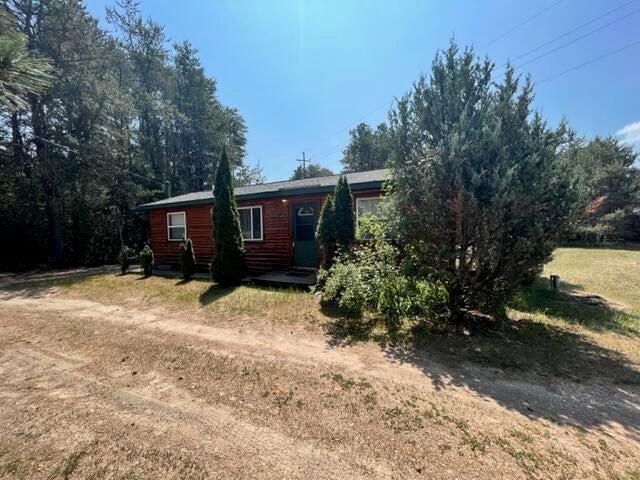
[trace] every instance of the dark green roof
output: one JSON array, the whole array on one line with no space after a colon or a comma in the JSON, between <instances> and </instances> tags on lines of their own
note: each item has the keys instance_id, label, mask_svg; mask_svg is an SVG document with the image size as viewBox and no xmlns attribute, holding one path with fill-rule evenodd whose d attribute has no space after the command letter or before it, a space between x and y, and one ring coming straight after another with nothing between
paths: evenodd
<instances>
[{"instance_id":1,"label":"dark green roof","mask_svg":"<svg viewBox=\"0 0 640 480\"><path fill-rule=\"evenodd\" d=\"M235 188L234 192L237 199L242 200L320 193L331 192L337 183L339 175L312 178L297 180L272 182ZM213 204L214 198L212 190L195 192L177 196L141 205L137 209L145 210L187 205L208 204ZM374 188L381 188L383 183L389 176L389 170L384 169L345 174L352 190L360 190Z\"/></svg>"}]
</instances>

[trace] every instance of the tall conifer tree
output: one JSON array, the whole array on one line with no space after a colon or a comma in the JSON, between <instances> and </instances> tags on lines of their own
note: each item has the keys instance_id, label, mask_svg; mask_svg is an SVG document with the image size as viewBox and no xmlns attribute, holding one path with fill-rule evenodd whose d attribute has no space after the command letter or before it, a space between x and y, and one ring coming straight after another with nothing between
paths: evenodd
<instances>
[{"instance_id":1,"label":"tall conifer tree","mask_svg":"<svg viewBox=\"0 0 640 480\"><path fill-rule=\"evenodd\" d=\"M233 190L233 184L230 164L224 147L215 175L214 192L215 203L212 209L213 237L214 241L214 255L211 267L211 272L213 280L222 285L232 285L238 283L244 276L246 272L245 254L238 212Z\"/></svg>"},{"instance_id":2,"label":"tall conifer tree","mask_svg":"<svg viewBox=\"0 0 640 480\"><path fill-rule=\"evenodd\" d=\"M355 216L353 208L353 199L349 185L345 176L343 174L339 179L334 192L335 227L336 231L335 236L338 247L343 248L349 248L355 238Z\"/></svg>"}]
</instances>

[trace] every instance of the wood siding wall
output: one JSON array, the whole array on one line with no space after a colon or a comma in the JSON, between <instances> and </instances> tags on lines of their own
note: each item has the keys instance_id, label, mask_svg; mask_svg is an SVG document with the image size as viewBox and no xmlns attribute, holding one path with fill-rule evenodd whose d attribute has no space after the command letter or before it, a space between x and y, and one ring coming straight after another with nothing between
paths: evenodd
<instances>
[{"instance_id":1,"label":"wood siding wall","mask_svg":"<svg viewBox=\"0 0 640 480\"><path fill-rule=\"evenodd\" d=\"M292 228L291 224L292 206L296 203L312 202L315 206L317 220L326 194L316 194L271 198L255 200L238 201L238 207L262 206L263 220L263 241L245 241L246 258L249 269L256 272L278 269L287 269L293 267ZM207 270L213 254L211 205L195 205L190 206L163 208L149 210L149 237L157 265L177 266L179 262L179 251L180 241L169 241L167 233L167 214L174 212L185 212L187 233L193 243L198 269ZM380 189L353 192L354 198L370 197L380 195Z\"/></svg>"}]
</instances>

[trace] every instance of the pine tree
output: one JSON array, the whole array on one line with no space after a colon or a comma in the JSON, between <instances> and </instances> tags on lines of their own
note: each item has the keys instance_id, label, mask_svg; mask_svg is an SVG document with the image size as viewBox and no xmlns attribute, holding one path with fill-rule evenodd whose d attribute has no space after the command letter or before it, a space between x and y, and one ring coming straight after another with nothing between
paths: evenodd
<instances>
[{"instance_id":1,"label":"pine tree","mask_svg":"<svg viewBox=\"0 0 640 480\"><path fill-rule=\"evenodd\" d=\"M339 179L334 192L334 199L335 236L337 247L345 249L350 247L355 238L355 216L353 208L353 199L349 185L345 176L343 174Z\"/></svg>"},{"instance_id":2,"label":"pine tree","mask_svg":"<svg viewBox=\"0 0 640 480\"><path fill-rule=\"evenodd\" d=\"M385 168L390 158L391 146L388 126L384 123L379 124L375 131L366 123L361 123L349 132L350 138L350 142L344 150L341 162L343 166L343 171L347 173L371 170Z\"/></svg>"},{"instance_id":3,"label":"pine tree","mask_svg":"<svg viewBox=\"0 0 640 480\"><path fill-rule=\"evenodd\" d=\"M193 248L192 240L188 238L180 244L180 264L182 273L185 280L190 280L195 272L196 264L196 260Z\"/></svg>"},{"instance_id":4,"label":"pine tree","mask_svg":"<svg viewBox=\"0 0 640 480\"><path fill-rule=\"evenodd\" d=\"M390 116L395 148L391 197L396 207L394 218L398 221L399 238L413 274L442 281L447 290L450 310L457 321L468 311L479 310L504 318L504 306L520 287L541 271L543 264L549 260L561 233L574 221L578 197L574 163L564 154L570 137L566 124L550 130L539 114L532 110L533 93L530 79L519 80L511 67L507 68L501 82L492 80L493 62L476 60L471 48L461 52L453 43L444 53L436 55L430 76L421 76L407 95L398 101L396 109Z\"/></svg>"},{"instance_id":5,"label":"pine tree","mask_svg":"<svg viewBox=\"0 0 640 480\"><path fill-rule=\"evenodd\" d=\"M335 213L334 204L332 196L327 196L322 207L316 233L316 237L320 243L323 254L323 268L327 269L332 265L336 246L336 234Z\"/></svg>"},{"instance_id":6,"label":"pine tree","mask_svg":"<svg viewBox=\"0 0 640 480\"><path fill-rule=\"evenodd\" d=\"M27 50L27 39L25 35L17 30L16 25L12 22L8 13L3 8L0 12L0 57L2 61L0 65L0 106L8 111L21 110L29 107L28 99L29 95L38 95L47 89L52 79L51 72L52 68L50 62L45 58L37 56Z\"/></svg>"},{"instance_id":7,"label":"pine tree","mask_svg":"<svg viewBox=\"0 0 640 480\"><path fill-rule=\"evenodd\" d=\"M223 149L221 158L216 171L214 189L214 195L215 203L212 209L213 237L214 241L214 255L211 267L211 272L213 280L222 285L232 285L238 283L244 276L246 271L245 254L238 212L233 191L231 170L225 147Z\"/></svg>"},{"instance_id":8,"label":"pine tree","mask_svg":"<svg viewBox=\"0 0 640 480\"><path fill-rule=\"evenodd\" d=\"M315 164L309 164L303 169L303 165L299 165L294 171L289 180L297 180L305 178L314 178L328 176L333 176L334 172L328 168Z\"/></svg>"}]
</instances>

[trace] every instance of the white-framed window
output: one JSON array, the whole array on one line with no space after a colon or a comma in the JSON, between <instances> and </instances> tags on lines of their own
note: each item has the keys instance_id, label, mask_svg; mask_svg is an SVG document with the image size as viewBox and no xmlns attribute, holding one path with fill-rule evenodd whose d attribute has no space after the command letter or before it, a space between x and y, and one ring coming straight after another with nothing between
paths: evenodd
<instances>
[{"instance_id":1,"label":"white-framed window","mask_svg":"<svg viewBox=\"0 0 640 480\"><path fill-rule=\"evenodd\" d=\"M169 241L181 241L185 239L187 235L186 218L186 212L171 212L167 214L167 237Z\"/></svg>"},{"instance_id":2,"label":"white-framed window","mask_svg":"<svg viewBox=\"0 0 640 480\"><path fill-rule=\"evenodd\" d=\"M380 208L383 198L379 196L375 197L356 198L356 221L359 226L359 219L364 216L368 216L379 217L381 214Z\"/></svg>"},{"instance_id":3,"label":"white-framed window","mask_svg":"<svg viewBox=\"0 0 640 480\"><path fill-rule=\"evenodd\" d=\"M239 207L238 209L240 220L241 232L245 241L258 241L263 240L262 206L249 206L247 207Z\"/></svg>"}]
</instances>

